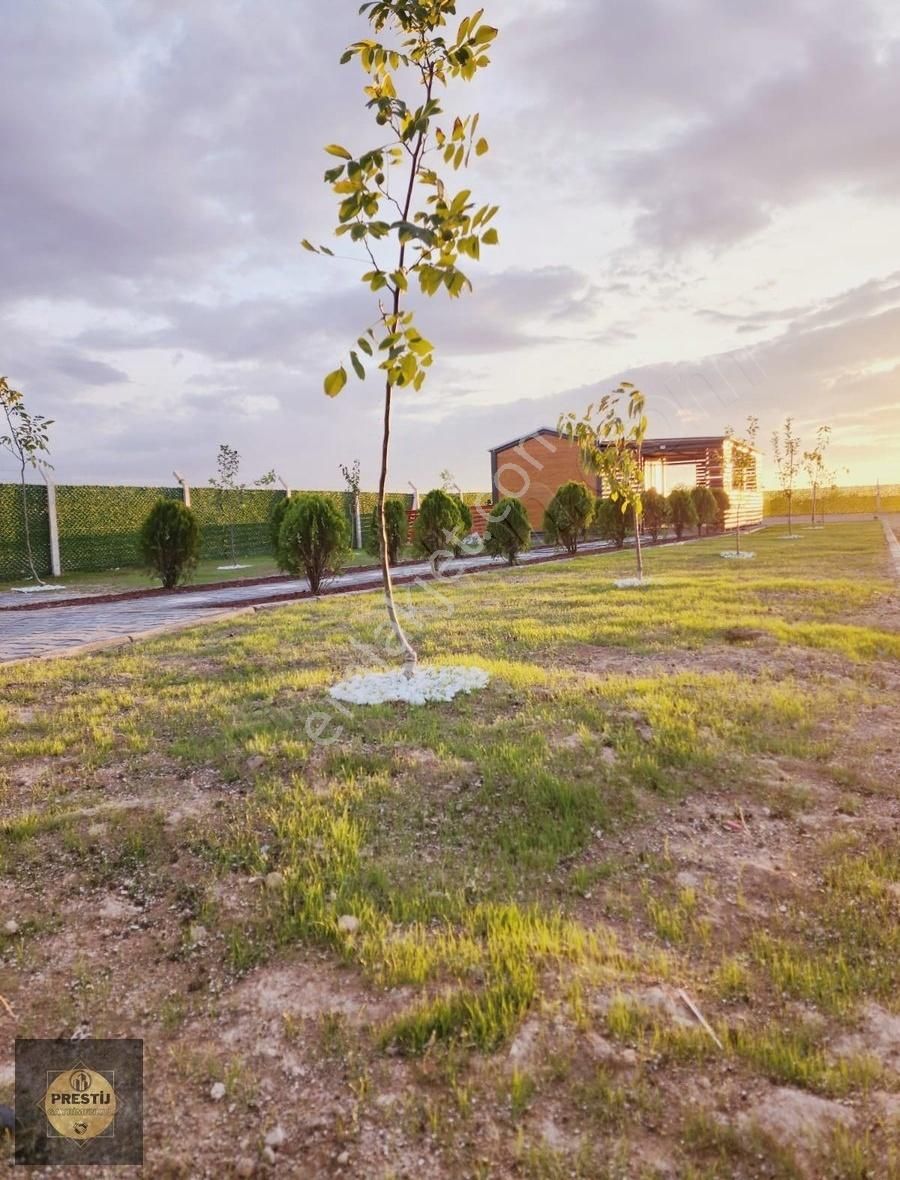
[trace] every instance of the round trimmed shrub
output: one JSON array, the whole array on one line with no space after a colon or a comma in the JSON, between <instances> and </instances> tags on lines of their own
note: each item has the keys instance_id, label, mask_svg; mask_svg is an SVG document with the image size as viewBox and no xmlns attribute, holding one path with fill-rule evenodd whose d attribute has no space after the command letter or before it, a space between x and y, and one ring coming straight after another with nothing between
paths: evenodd
<instances>
[{"instance_id":1,"label":"round trimmed shrub","mask_svg":"<svg viewBox=\"0 0 900 1180\"><path fill-rule=\"evenodd\" d=\"M293 498L286 493L275 500L269 515L269 528L272 550L277 558L281 525L288 507Z\"/></svg>"},{"instance_id":2,"label":"round trimmed shrub","mask_svg":"<svg viewBox=\"0 0 900 1180\"><path fill-rule=\"evenodd\" d=\"M695 486L690 493L697 515L697 528L698 536L702 535L703 527L706 526L708 532L710 527L715 524L718 511L718 506L715 498L710 489L704 486Z\"/></svg>"},{"instance_id":3,"label":"round trimmed shrub","mask_svg":"<svg viewBox=\"0 0 900 1180\"><path fill-rule=\"evenodd\" d=\"M530 548L531 529L529 519L525 508L521 501L514 497L504 497L492 508L484 541L484 551L492 557L504 557L510 565L516 564L519 553L526 551Z\"/></svg>"},{"instance_id":4,"label":"round trimmed shrub","mask_svg":"<svg viewBox=\"0 0 900 1180\"><path fill-rule=\"evenodd\" d=\"M717 509L715 522L715 526L718 532L724 532L726 525L726 515L730 507L730 498L727 492L724 488L715 487L710 489L712 495L716 502Z\"/></svg>"},{"instance_id":5,"label":"round trimmed shrub","mask_svg":"<svg viewBox=\"0 0 900 1180\"><path fill-rule=\"evenodd\" d=\"M682 539L685 529L697 525L698 515L690 491L684 487L677 487L668 495L669 513L671 521L678 539Z\"/></svg>"},{"instance_id":6,"label":"round trimmed shrub","mask_svg":"<svg viewBox=\"0 0 900 1180\"><path fill-rule=\"evenodd\" d=\"M296 577L305 575L312 593L318 594L323 584L341 571L349 556L349 528L344 513L327 497L310 493L291 497L280 526L277 559L280 568Z\"/></svg>"},{"instance_id":7,"label":"round trimmed shrub","mask_svg":"<svg viewBox=\"0 0 900 1180\"><path fill-rule=\"evenodd\" d=\"M651 488L645 490L642 494L642 527L651 537L654 543L658 542L659 534L668 522L669 518L669 506L666 498L655 489Z\"/></svg>"},{"instance_id":8,"label":"round trimmed shrub","mask_svg":"<svg viewBox=\"0 0 900 1180\"><path fill-rule=\"evenodd\" d=\"M601 539L614 542L617 548L623 548L626 536L634 531L634 512L630 505L624 513L621 502L601 497L597 497L595 509L594 527Z\"/></svg>"},{"instance_id":9,"label":"round trimmed shrub","mask_svg":"<svg viewBox=\"0 0 900 1180\"><path fill-rule=\"evenodd\" d=\"M460 495L454 497L459 512L462 535L467 536L472 532L473 522L472 514L469 506L463 500Z\"/></svg>"},{"instance_id":10,"label":"round trimmed shrub","mask_svg":"<svg viewBox=\"0 0 900 1180\"><path fill-rule=\"evenodd\" d=\"M457 500L442 489L432 489L422 498L418 515L413 526L413 545L418 554L430 557L439 552L455 552L465 534Z\"/></svg>"},{"instance_id":11,"label":"round trimmed shrub","mask_svg":"<svg viewBox=\"0 0 900 1180\"><path fill-rule=\"evenodd\" d=\"M181 583L187 581L196 565L200 547L200 531L196 516L183 502L172 499L159 499L143 523L140 536L140 545L142 556L148 570L161 580L162 586L168 590Z\"/></svg>"},{"instance_id":12,"label":"round trimmed shrub","mask_svg":"<svg viewBox=\"0 0 900 1180\"><path fill-rule=\"evenodd\" d=\"M543 518L543 529L546 539L552 544L559 544L572 554L577 552L578 540L593 519L595 509L593 496L584 482L570 481L560 487L548 505Z\"/></svg>"},{"instance_id":13,"label":"round trimmed shrub","mask_svg":"<svg viewBox=\"0 0 900 1180\"><path fill-rule=\"evenodd\" d=\"M406 543L408 531L408 518L405 503L397 500L385 500L385 518L387 537L388 562L392 566L397 564L403 547ZM381 551L381 529L377 503L371 515L371 527L366 546L367 552L379 558Z\"/></svg>"}]
</instances>

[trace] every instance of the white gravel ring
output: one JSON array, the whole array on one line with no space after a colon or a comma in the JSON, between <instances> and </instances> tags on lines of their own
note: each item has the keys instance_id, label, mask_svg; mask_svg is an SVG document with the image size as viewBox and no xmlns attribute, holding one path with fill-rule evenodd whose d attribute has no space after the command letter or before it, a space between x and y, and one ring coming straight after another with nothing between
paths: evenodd
<instances>
[{"instance_id":1,"label":"white gravel ring","mask_svg":"<svg viewBox=\"0 0 900 1180\"><path fill-rule=\"evenodd\" d=\"M753 559L755 556L755 552L749 551L743 551L739 552L735 551L721 551L719 556L726 559L745 560Z\"/></svg>"},{"instance_id":2,"label":"white gravel ring","mask_svg":"<svg viewBox=\"0 0 900 1180\"><path fill-rule=\"evenodd\" d=\"M640 588L646 588L651 580L647 578L640 579L635 576L615 580L615 585L617 589Z\"/></svg>"},{"instance_id":3,"label":"white gravel ring","mask_svg":"<svg viewBox=\"0 0 900 1180\"><path fill-rule=\"evenodd\" d=\"M328 690L331 698L353 704L372 705L393 702L404 702L412 704L424 704L435 701L450 701L460 693L468 693L486 686L490 678L488 673L481 668L465 666L418 667L410 677L401 670L359 674L335 685Z\"/></svg>"}]
</instances>

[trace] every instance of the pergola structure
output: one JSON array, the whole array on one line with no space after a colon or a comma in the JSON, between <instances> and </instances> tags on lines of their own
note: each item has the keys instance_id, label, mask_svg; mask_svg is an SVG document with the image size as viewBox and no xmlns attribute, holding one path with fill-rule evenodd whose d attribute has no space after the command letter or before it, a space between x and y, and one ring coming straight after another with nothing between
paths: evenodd
<instances>
[{"instance_id":1,"label":"pergola structure","mask_svg":"<svg viewBox=\"0 0 900 1180\"><path fill-rule=\"evenodd\" d=\"M725 435L648 439L643 442L642 457L645 485L666 494L679 485L725 488L730 500L730 507L726 516L726 528L756 524L762 520L762 496L757 479L757 452ZM543 428L490 449L493 502L508 494L523 500L533 529L541 530L544 511L558 488L570 480L583 481L598 495L604 494L601 478L583 469L577 445L550 428Z\"/></svg>"}]
</instances>

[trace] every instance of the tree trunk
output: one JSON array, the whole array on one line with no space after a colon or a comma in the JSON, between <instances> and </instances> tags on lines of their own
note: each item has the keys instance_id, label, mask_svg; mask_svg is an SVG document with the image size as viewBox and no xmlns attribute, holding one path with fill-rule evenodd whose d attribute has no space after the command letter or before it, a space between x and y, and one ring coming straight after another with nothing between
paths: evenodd
<instances>
[{"instance_id":1,"label":"tree trunk","mask_svg":"<svg viewBox=\"0 0 900 1180\"><path fill-rule=\"evenodd\" d=\"M40 585L46 585L36 571L31 543L27 499L27 485L25 479L25 464L22 460L20 472L20 478L24 536L28 563L33 579Z\"/></svg>"},{"instance_id":2,"label":"tree trunk","mask_svg":"<svg viewBox=\"0 0 900 1180\"><path fill-rule=\"evenodd\" d=\"M363 545L362 538L362 529L360 507L360 499L358 491L353 493L353 519L355 539L354 542L354 548L358 549L362 549Z\"/></svg>"},{"instance_id":3,"label":"tree trunk","mask_svg":"<svg viewBox=\"0 0 900 1180\"><path fill-rule=\"evenodd\" d=\"M736 550L737 554L740 554L740 541L741 537L740 524L740 501L738 501L736 512Z\"/></svg>"},{"instance_id":4,"label":"tree trunk","mask_svg":"<svg viewBox=\"0 0 900 1180\"><path fill-rule=\"evenodd\" d=\"M815 527L816 521L816 510L817 486L814 482L812 488L812 502L811 521L812 527Z\"/></svg>"},{"instance_id":5,"label":"tree trunk","mask_svg":"<svg viewBox=\"0 0 900 1180\"><path fill-rule=\"evenodd\" d=\"M388 467L392 389L391 382L387 379L385 389L384 417L381 464L378 491L378 515L381 533L380 560L384 596L387 612L396 637L404 656L404 670L407 676L413 676L417 663L417 654L405 635L397 613L394 597L389 557L385 505L386 486Z\"/></svg>"},{"instance_id":6,"label":"tree trunk","mask_svg":"<svg viewBox=\"0 0 900 1180\"><path fill-rule=\"evenodd\" d=\"M635 511L635 542L637 573L638 579L642 582L644 573L642 545L641 538L641 514Z\"/></svg>"}]
</instances>

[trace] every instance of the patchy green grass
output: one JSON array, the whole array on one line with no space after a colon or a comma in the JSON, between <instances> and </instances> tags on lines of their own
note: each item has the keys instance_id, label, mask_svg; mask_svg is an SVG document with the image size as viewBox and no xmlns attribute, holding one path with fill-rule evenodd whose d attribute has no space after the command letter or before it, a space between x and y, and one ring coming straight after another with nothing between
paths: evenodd
<instances>
[{"instance_id":1,"label":"patchy green grass","mask_svg":"<svg viewBox=\"0 0 900 1180\"><path fill-rule=\"evenodd\" d=\"M866 1000L895 1009L898 989L898 844L886 821L893 772L886 756L900 652L900 632L886 622L890 592L880 525L829 526L787 546L765 532L753 537L754 562L723 562L720 539L648 552L651 587L636 593L612 585L633 559L626 553L397 590L424 660L477 664L492 674L487 690L445 705L343 708L326 695L340 674L389 659L379 596L325 599L199 628L101 655L1 669L0 885L17 898L46 896L49 882L113 918L141 953L117 954L111 975L51 955L64 923L23 912L18 931L0 936L0 994L12 998L33 1035L69 1035L88 1012L117 1035L145 1024L198 1091L220 1079L235 1102L259 1102L271 1062L290 1049L320 1092L347 1091L349 1105L335 1121L333 1153L361 1151L366 1118L419 1145L435 1175L642 1175L619 1169L652 1139L687 1175L791 1175L779 1147L689 1111L685 1079L711 1076L727 1099L777 1083L868 1104L873 1090L895 1091L898 1079L865 1049L838 1057L832 1044L855 1027ZM274 1057L253 1059L259 1037L214 1048L223 1020L238 1027L254 997L288 964L300 975L328 972L313 1016L275 988L268 1026ZM722 1042L639 1001L645 987L689 990ZM510 1044L534 1024L557 1055L506 1059ZM878 1130L872 1143L848 1137L840 1149L849 1176L885 1145ZM395 1108L372 1098L389 1086L413 1088ZM41 1006L52 970L65 1003ZM541 1119L552 1117L580 1132L546 1134ZM479 1150L474 1125L487 1117L492 1129ZM328 1005L341 988L355 989L352 1003ZM591 1063L600 1036L613 1056ZM97 961L114 961L105 941Z\"/></svg>"}]
</instances>

